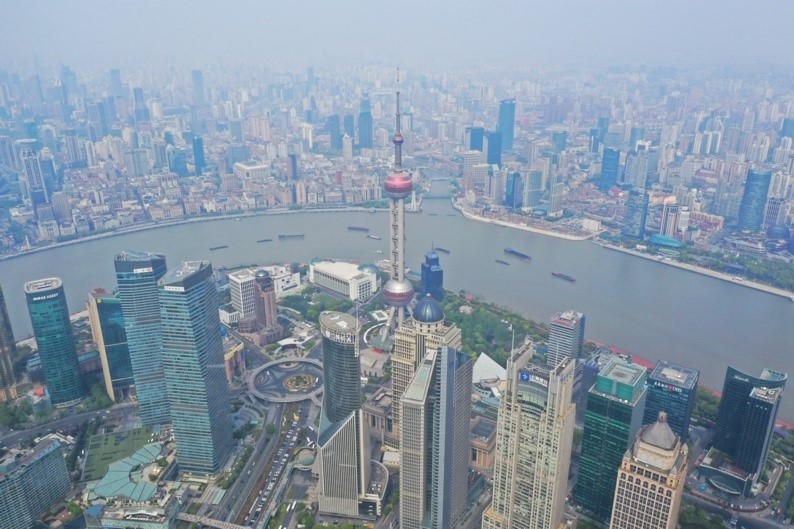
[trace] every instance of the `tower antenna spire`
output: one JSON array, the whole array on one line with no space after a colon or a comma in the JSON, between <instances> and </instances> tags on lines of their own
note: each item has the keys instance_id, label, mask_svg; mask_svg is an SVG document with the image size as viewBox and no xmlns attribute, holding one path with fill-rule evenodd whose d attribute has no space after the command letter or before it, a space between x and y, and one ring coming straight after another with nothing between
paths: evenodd
<instances>
[{"instance_id":1,"label":"tower antenna spire","mask_svg":"<svg viewBox=\"0 0 794 529\"><path fill-rule=\"evenodd\" d=\"M402 172L402 149L403 137L401 133L401 122L400 99L400 83L399 68L398 66L397 71L396 109L396 126L393 141L395 146L394 167L395 172L399 173Z\"/></svg>"}]
</instances>

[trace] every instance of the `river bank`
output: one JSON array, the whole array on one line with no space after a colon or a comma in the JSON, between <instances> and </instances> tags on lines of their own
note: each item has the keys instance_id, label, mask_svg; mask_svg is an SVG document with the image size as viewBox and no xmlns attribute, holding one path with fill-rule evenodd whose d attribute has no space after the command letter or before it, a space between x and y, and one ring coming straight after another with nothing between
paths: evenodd
<instances>
[{"instance_id":1,"label":"river bank","mask_svg":"<svg viewBox=\"0 0 794 529\"><path fill-rule=\"evenodd\" d=\"M359 207L344 207L342 208L311 208L292 210L270 210L240 213L240 212L220 215L193 217L185 219L185 218L168 221L149 222L65 241L35 247L15 253L0 255L0 261L8 260L57 248L74 245L127 234L189 224L220 220L249 218L261 216L271 216L308 213L320 213L339 212L343 213L356 212L369 212L374 213L380 210L378 209Z\"/></svg>"},{"instance_id":2,"label":"river bank","mask_svg":"<svg viewBox=\"0 0 794 529\"><path fill-rule=\"evenodd\" d=\"M497 219L492 219L471 213L453 199L452 206L459 211L468 219L516 229L529 232L536 234L575 242L579 242L591 239L597 235L596 233L580 236L541 229L527 225L523 225Z\"/></svg>"},{"instance_id":3,"label":"river bank","mask_svg":"<svg viewBox=\"0 0 794 529\"><path fill-rule=\"evenodd\" d=\"M697 266L677 261L671 258L667 258L625 248L600 241L594 241L598 245L608 249L620 252L664 264L731 283L737 285L782 297L789 301L794 302L794 293L781 289L728 274Z\"/></svg>"}]
</instances>

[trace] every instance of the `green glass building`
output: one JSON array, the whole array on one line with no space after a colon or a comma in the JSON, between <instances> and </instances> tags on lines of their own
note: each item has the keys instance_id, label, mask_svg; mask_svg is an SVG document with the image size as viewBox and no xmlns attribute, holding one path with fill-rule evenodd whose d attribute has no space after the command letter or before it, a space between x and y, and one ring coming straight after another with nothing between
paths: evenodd
<instances>
[{"instance_id":1,"label":"green glass building","mask_svg":"<svg viewBox=\"0 0 794 529\"><path fill-rule=\"evenodd\" d=\"M163 367L180 471L202 474L215 474L224 466L233 446L233 426L231 418L228 389L224 370L223 347L220 331L217 290L213 281L211 263L202 261L184 262L169 272L158 282L161 325Z\"/></svg>"},{"instance_id":2,"label":"green glass building","mask_svg":"<svg viewBox=\"0 0 794 529\"><path fill-rule=\"evenodd\" d=\"M23 285L30 317L47 386L52 404L63 407L78 403L84 396L84 385L76 352L74 337L72 333L67 304L62 282L60 278L47 278L29 282Z\"/></svg>"},{"instance_id":3,"label":"green glass building","mask_svg":"<svg viewBox=\"0 0 794 529\"><path fill-rule=\"evenodd\" d=\"M121 303L120 299L103 289L95 289L89 292L87 306L93 339L98 348L102 365L103 377L108 396L114 401L121 400L134 384L133 375Z\"/></svg>"},{"instance_id":4,"label":"green glass building","mask_svg":"<svg viewBox=\"0 0 794 529\"><path fill-rule=\"evenodd\" d=\"M0 286L0 392L8 390L15 385L15 379L13 369L13 357L16 350L15 345L15 341L3 293L2 286Z\"/></svg>"},{"instance_id":5,"label":"green glass building","mask_svg":"<svg viewBox=\"0 0 794 529\"><path fill-rule=\"evenodd\" d=\"M588 393L587 405L578 478L576 486L576 502L597 517L606 520L610 516L617 476L624 454L632 443L642 423L646 394L645 384L647 375L645 368L614 357L599 373L593 386Z\"/></svg>"},{"instance_id":6,"label":"green glass building","mask_svg":"<svg viewBox=\"0 0 794 529\"><path fill-rule=\"evenodd\" d=\"M129 353L141 420L146 427L171 422L162 363L159 299L157 282L166 272L166 258L161 255L138 251L125 251L115 256L114 263L118 288L116 293L120 299Z\"/></svg>"}]
</instances>

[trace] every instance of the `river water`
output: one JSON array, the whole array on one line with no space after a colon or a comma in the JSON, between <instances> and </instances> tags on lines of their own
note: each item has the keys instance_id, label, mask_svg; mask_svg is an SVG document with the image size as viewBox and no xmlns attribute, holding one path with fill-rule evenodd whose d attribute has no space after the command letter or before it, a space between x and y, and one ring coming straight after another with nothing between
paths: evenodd
<instances>
[{"instance_id":1,"label":"river water","mask_svg":"<svg viewBox=\"0 0 794 529\"><path fill-rule=\"evenodd\" d=\"M464 289L537 320L547 321L554 312L571 308L586 314L586 336L653 360L664 359L701 370L701 382L720 389L728 363L756 375L764 366L794 374L794 305L786 299L651 261L609 250L590 242L572 242L465 219L451 207L449 200L425 200L422 213L407 214L407 265L416 271L431 243L450 250L450 255L440 254L447 289ZM15 334L19 340L32 332L21 287L25 281L52 276L62 277L72 313L83 309L88 290L95 287L115 288L113 256L122 249L139 249L166 254L170 266L182 260L208 259L215 265L260 263L307 262L314 257L332 257L370 263L388 256L387 221L385 212L334 212L330 213L305 213L224 219L166 227L80 243L0 262L0 276ZM503 249L509 246L533 256L530 265L503 254ZM346 230L347 225L366 226L383 240L371 240L362 233ZM794 397L784 398L781 416L794 419ZM278 233L306 233L303 240L278 241ZM575 284L550 276L556 270L578 278ZM211 252L208 248L222 245L229 247ZM501 258L511 265L507 266L494 262ZM434 183L434 192L447 184ZM274 242L255 243L268 237Z\"/></svg>"}]
</instances>

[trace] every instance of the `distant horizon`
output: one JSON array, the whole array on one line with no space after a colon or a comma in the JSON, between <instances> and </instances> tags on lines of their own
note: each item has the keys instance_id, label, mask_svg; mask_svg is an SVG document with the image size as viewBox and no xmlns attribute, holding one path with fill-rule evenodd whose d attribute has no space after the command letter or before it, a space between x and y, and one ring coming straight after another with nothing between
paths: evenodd
<instances>
[{"instance_id":1,"label":"distant horizon","mask_svg":"<svg viewBox=\"0 0 794 529\"><path fill-rule=\"evenodd\" d=\"M233 0L220 8L208 8L183 0L162 3L146 0L114 10L97 1L42 4L11 0L0 23L0 67L13 70L32 69L36 60L43 68L66 64L81 70L118 67L167 66L186 69L221 64L271 65L277 69L285 67L404 64L415 69L435 65L447 67L532 66L596 67L649 65L682 68L715 66L750 67L768 66L789 68L794 66L794 38L787 23L794 18L794 3L776 0L755 4L732 0L716 4L676 0L645 6L624 0L613 0L605 5L576 0L526 2L507 0L486 5L448 0L427 4L414 0L386 4L361 0L350 0L343 4L306 0L269 5L247 0Z\"/></svg>"}]
</instances>

